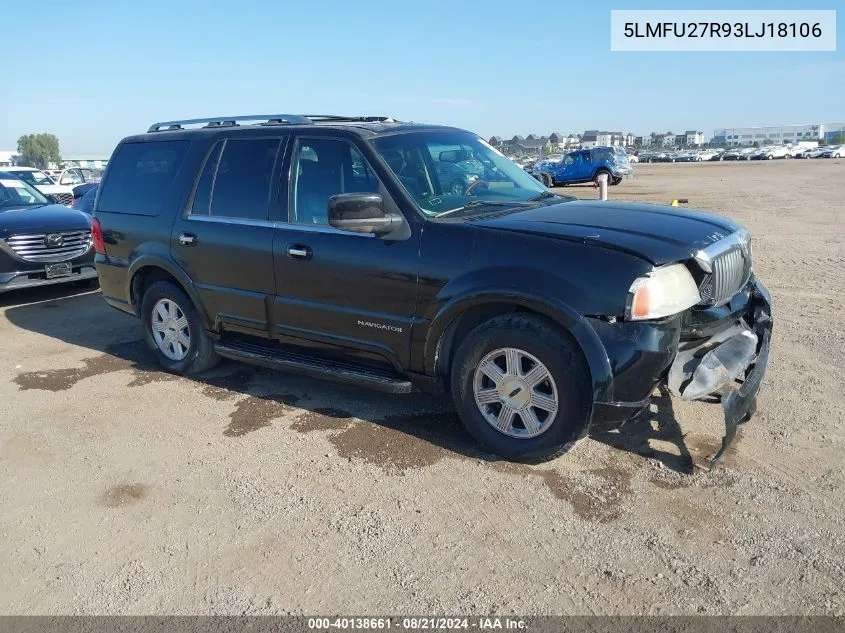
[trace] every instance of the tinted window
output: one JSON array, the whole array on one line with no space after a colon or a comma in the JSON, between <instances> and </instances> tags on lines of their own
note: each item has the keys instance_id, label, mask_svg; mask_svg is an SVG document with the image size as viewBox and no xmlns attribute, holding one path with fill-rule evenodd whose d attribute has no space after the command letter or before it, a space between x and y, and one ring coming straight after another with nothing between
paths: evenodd
<instances>
[{"instance_id":1,"label":"tinted window","mask_svg":"<svg viewBox=\"0 0 845 633\"><path fill-rule=\"evenodd\" d=\"M223 141L216 143L207 158L195 192L191 210L191 215L208 215L211 201L211 191L214 179L214 175L217 168L220 155L223 145Z\"/></svg>"},{"instance_id":2,"label":"tinted window","mask_svg":"<svg viewBox=\"0 0 845 633\"><path fill-rule=\"evenodd\" d=\"M328 225L327 210L328 201L331 196L343 193L360 192L379 193L379 181L360 153L347 142L333 139L300 139L297 143L293 164L293 204L291 216L291 222L324 225Z\"/></svg>"},{"instance_id":3,"label":"tinted window","mask_svg":"<svg viewBox=\"0 0 845 633\"><path fill-rule=\"evenodd\" d=\"M267 220L273 170L280 143L280 139L230 140L225 141L211 191L210 216L263 220Z\"/></svg>"},{"instance_id":4,"label":"tinted window","mask_svg":"<svg viewBox=\"0 0 845 633\"><path fill-rule=\"evenodd\" d=\"M156 141L141 143L126 143L120 147L110 164L108 175L103 183L97 210L106 212L145 215L158 215L170 198L171 185L188 149L189 141Z\"/></svg>"}]
</instances>

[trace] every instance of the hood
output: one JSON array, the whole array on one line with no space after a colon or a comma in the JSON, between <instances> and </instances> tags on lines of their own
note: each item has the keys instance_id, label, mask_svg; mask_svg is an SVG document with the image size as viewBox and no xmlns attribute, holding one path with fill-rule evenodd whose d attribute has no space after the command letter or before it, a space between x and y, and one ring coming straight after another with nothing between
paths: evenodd
<instances>
[{"instance_id":1,"label":"hood","mask_svg":"<svg viewBox=\"0 0 845 633\"><path fill-rule=\"evenodd\" d=\"M65 185L60 185L56 184L50 185L44 185L41 184L37 185L31 185L39 191L44 194L48 194L73 193L73 188L69 186Z\"/></svg>"},{"instance_id":2,"label":"hood","mask_svg":"<svg viewBox=\"0 0 845 633\"><path fill-rule=\"evenodd\" d=\"M27 207L0 211L0 239L13 234L28 233L42 233L81 230L90 230L91 217L83 212L59 205L49 205L35 208Z\"/></svg>"},{"instance_id":3,"label":"hood","mask_svg":"<svg viewBox=\"0 0 845 633\"><path fill-rule=\"evenodd\" d=\"M661 205L621 202L575 200L476 220L473 224L493 229L516 231L581 242L587 242L633 254L658 265L690 259L698 251L738 230L740 226L726 219L704 212Z\"/></svg>"}]
</instances>

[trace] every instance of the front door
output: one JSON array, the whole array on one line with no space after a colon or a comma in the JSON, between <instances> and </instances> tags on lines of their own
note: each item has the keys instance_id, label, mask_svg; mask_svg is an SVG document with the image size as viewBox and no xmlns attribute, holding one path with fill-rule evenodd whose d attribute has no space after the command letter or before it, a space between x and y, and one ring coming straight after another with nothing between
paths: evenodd
<instances>
[{"instance_id":1,"label":"front door","mask_svg":"<svg viewBox=\"0 0 845 633\"><path fill-rule=\"evenodd\" d=\"M221 328L268 336L268 318L275 290L273 251L275 201L278 195L279 165L286 140L280 136L239 138L234 136L217 142L209 152L189 206L189 210L174 223L171 242L172 256L192 279L211 320Z\"/></svg>"},{"instance_id":2,"label":"front door","mask_svg":"<svg viewBox=\"0 0 845 633\"><path fill-rule=\"evenodd\" d=\"M284 342L316 346L324 351L352 356L359 360L407 367L415 307L420 233L419 225L411 223L410 235L404 240L387 241L374 235L342 231L328 226L327 205L330 196L342 193L361 192L381 193L385 200L385 208L397 211L379 177L352 142L341 138L303 136L295 139L286 170L290 180L289 223L277 225L274 245L276 278L275 333Z\"/></svg>"}]
</instances>

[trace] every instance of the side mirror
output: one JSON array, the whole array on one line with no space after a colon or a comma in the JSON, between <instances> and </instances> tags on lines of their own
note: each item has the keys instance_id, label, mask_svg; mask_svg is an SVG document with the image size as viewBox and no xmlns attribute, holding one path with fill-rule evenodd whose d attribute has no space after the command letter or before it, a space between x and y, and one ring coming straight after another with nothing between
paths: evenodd
<instances>
[{"instance_id":1,"label":"side mirror","mask_svg":"<svg viewBox=\"0 0 845 633\"><path fill-rule=\"evenodd\" d=\"M49 201L54 204L60 204L60 200L59 200L58 196L57 196L53 194L43 194L45 198Z\"/></svg>"},{"instance_id":2,"label":"side mirror","mask_svg":"<svg viewBox=\"0 0 845 633\"><path fill-rule=\"evenodd\" d=\"M362 233L373 233L377 235L383 235L389 233L397 227L401 220L384 212L382 195L370 193L348 193L335 195L329 198L328 205L328 219L330 226L341 230Z\"/></svg>"}]
</instances>

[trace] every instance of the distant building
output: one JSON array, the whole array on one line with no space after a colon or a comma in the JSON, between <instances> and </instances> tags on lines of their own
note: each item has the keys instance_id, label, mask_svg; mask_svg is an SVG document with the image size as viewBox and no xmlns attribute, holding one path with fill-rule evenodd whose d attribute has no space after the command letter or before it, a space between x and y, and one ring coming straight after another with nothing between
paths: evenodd
<instances>
[{"instance_id":1,"label":"distant building","mask_svg":"<svg viewBox=\"0 0 845 633\"><path fill-rule=\"evenodd\" d=\"M492 146L498 148L502 146L504 142L502 138L497 136L493 136L489 139L488 143Z\"/></svg>"},{"instance_id":2,"label":"distant building","mask_svg":"<svg viewBox=\"0 0 845 633\"><path fill-rule=\"evenodd\" d=\"M78 167L96 169L104 169L109 160L108 156L103 157L103 155L89 155L85 156L62 157L61 164L64 168Z\"/></svg>"},{"instance_id":3,"label":"distant building","mask_svg":"<svg viewBox=\"0 0 845 633\"><path fill-rule=\"evenodd\" d=\"M17 156L17 151L0 151L0 167L14 166L15 164L14 160Z\"/></svg>"},{"instance_id":4,"label":"distant building","mask_svg":"<svg viewBox=\"0 0 845 633\"><path fill-rule=\"evenodd\" d=\"M716 144L725 144L733 146L760 144L767 140L779 144L797 143L803 141L816 141L829 140L845 129L845 123L822 123L802 125L768 126L736 128L721 128L714 130L712 142Z\"/></svg>"},{"instance_id":5,"label":"distant building","mask_svg":"<svg viewBox=\"0 0 845 633\"><path fill-rule=\"evenodd\" d=\"M684 145L689 146L699 146L703 145L705 141L703 131L686 131L685 134Z\"/></svg>"}]
</instances>

